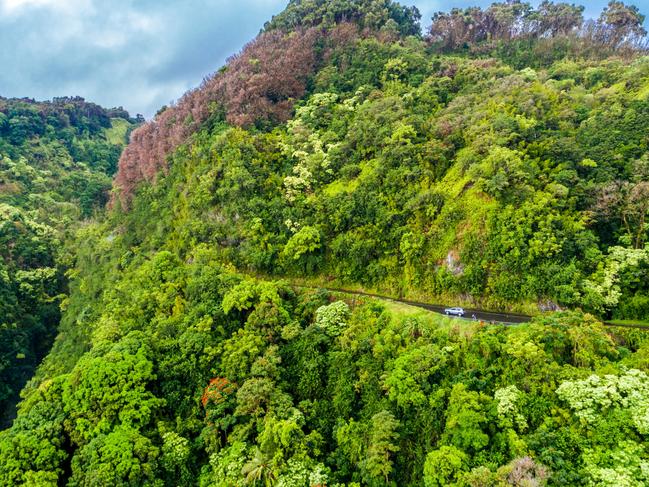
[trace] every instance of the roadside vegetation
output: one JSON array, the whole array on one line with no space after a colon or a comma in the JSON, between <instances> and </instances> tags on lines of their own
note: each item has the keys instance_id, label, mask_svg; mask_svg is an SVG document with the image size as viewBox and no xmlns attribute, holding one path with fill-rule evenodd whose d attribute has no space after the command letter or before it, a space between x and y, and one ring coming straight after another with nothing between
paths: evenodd
<instances>
[{"instance_id":1,"label":"roadside vegetation","mask_svg":"<svg viewBox=\"0 0 649 487\"><path fill-rule=\"evenodd\" d=\"M602 319L649 320L649 67L642 16L637 9L613 0L598 20L584 21L582 7L543 1L538 8L516 1L436 14L429 33L420 32L418 11L386 0L294 1L221 70L135 132L119 163L110 210L76 230L58 334L52 349L22 393L17 420L0 435L0 485L293 486L637 486L649 484L649 333L639 329L604 327ZM431 314L405 305L289 286L296 281L503 310L526 310L538 314L531 323L515 327L487 326ZM73 200L76 218L84 218L82 202ZM107 127L109 142L125 123Z\"/></svg>"}]
</instances>

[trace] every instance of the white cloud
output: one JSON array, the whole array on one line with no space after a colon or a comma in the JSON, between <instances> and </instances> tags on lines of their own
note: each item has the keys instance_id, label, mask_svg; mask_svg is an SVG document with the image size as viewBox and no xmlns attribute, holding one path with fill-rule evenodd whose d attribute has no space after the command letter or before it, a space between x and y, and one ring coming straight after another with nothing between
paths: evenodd
<instances>
[{"instance_id":1,"label":"white cloud","mask_svg":"<svg viewBox=\"0 0 649 487\"><path fill-rule=\"evenodd\" d=\"M151 116L160 106L180 97L187 89L199 85L202 79L219 68L222 63L256 35L265 22L284 8L289 0L0 0L0 95L45 99L65 95L79 95L105 106L122 105L130 111ZM487 5L494 0L403 0L404 4L417 5L423 14L422 25L427 26L434 11L473 4ZM591 8L601 8L608 0L580 0Z\"/></svg>"},{"instance_id":2,"label":"white cloud","mask_svg":"<svg viewBox=\"0 0 649 487\"><path fill-rule=\"evenodd\" d=\"M19 15L38 8L46 8L61 12L70 12L79 11L90 6L91 0L0 0L0 10L3 14L12 15Z\"/></svg>"},{"instance_id":3,"label":"white cloud","mask_svg":"<svg viewBox=\"0 0 649 487\"><path fill-rule=\"evenodd\" d=\"M55 0L0 0L0 7L4 12L8 13L12 13L22 9L26 7L30 7L34 6L39 7L43 6L56 4L58 2Z\"/></svg>"}]
</instances>

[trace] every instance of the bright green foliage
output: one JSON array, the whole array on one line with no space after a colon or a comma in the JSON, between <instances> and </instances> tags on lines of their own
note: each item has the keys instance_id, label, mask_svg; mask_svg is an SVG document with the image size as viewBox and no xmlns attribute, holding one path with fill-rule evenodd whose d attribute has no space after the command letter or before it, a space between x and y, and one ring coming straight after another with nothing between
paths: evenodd
<instances>
[{"instance_id":1,"label":"bright green foliage","mask_svg":"<svg viewBox=\"0 0 649 487\"><path fill-rule=\"evenodd\" d=\"M365 485L449 485L488 480L522 485L524 479L574 485L616 474L620 478L641 479L644 454L626 468L607 459L603 453L617 447L620 458L645 446L644 399L646 335L618 334L619 344L589 317L576 313L557 314L519 328L483 327L469 323L459 328L431 315L399 317L377 303L349 305L317 292L290 292L284 284L247 279L224 269L213 252L200 245L184 260L164 250L149 257L133 255L98 301L89 298L90 284L71 295L70 309L85 301L88 350L71 370L29 388L16 425L0 435L0 477L14 483L35 477L82 484L93 481L118 485L310 485L360 482ZM615 402L588 402L599 389L615 391ZM111 241L108 253L126 263L120 236ZM88 279L95 269L79 269L79 279ZM595 373L607 384L584 378ZM50 361L64 349L59 342Z\"/></svg>"},{"instance_id":2,"label":"bright green foliage","mask_svg":"<svg viewBox=\"0 0 649 487\"><path fill-rule=\"evenodd\" d=\"M511 428L515 427L522 431L528 426L524 416L520 412L520 404L522 393L516 386L510 386L496 390L494 397L497 403L497 413L501 425Z\"/></svg>"},{"instance_id":3,"label":"bright green foliage","mask_svg":"<svg viewBox=\"0 0 649 487\"><path fill-rule=\"evenodd\" d=\"M304 98L296 101L294 117L287 124L231 127L214 110L214 117L168 157L167 170L136 190L127 212L118 207L78 231L74 261L68 260L69 291L55 346L25 390L14 426L0 433L0 483L11 485L291 486L552 485L642 485L648 483L649 337L643 331L604 328L601 317L643 318L648 311L646 195L649 112L649 57L566 56L559 44L538 42L553 51L531 63L516 42L511 50L485 44L498 60L469 49L457 55L441 55L415 35L416 11L385 1L313 1L295 1L266 28L284 30L317 25L332 35L316 39L318 62ZM29 311L45 312L61 288L60 234L44 228L38 209L1 200L0 309L10 317L0 331L4 346L21 322L6 310L34 302ZM397 304L292 285L288 282L334 288L349 285L402 295L537 312L566 307L575 310L543 314L527 324L509 327L454 320ZM46 136L30 113L9 117L1 109L0 128L17 147ZM14 154L0 169L23 185L42 183L39 168ZM506 38L508 21L532 13L522 2L493 6L501 21L487 25ZM572 16L563 28L556 18L541 28L573 32L581 9L544 3L539 8ZM620 31L612 17L597 24L612 35ZM63 205L77 219L79 202L72 198ZM615 4L617 14L635 14Z\"/></svg>"},{"instance_id":4,"label":"bright green foliage","mask_svg":"<svg viewBox=\"0 0 649 487\"><path fill-rule=\"evenodd\" d=\"M158 453L158 449L152 445L151 441L128 427L121 427L108 434L98 436L80 450L79 454L74 458L72 466L72 474L68 484L72 486L83 485L108 485L123 486L140 485L144 486L163 485L160 480L156 481L154 475Z\"/></svg>"},{"instance_id":5,"label":"bright green foliage","mask_svg":"<svg viewBox=\"0 0 649 487\"><path fill-rule=\"evenodd\" d=\"M320 236L318 230L309 226L305 226L296 232L287 242L282 252L284 260L297 262L304 261L304 267L306 273L314 269L314 264L313 259L309 259L320 247Z\"/></svg>"},{"instance_id":6,"label":"bright green foliage","mask_svg":"<svg viewBox=\"0 0 649 487\"><path fill-rule=\"evenodd\" d=\"M600 265L592 280L586 281L586 299L592 299L591 306L599 311L604 311L614 309L619 305L622 299L630 299L629 295L638 289L642 289L643 284L649 276L649 244L643 249L631 249L617 246L610 249L606 258ZM642 310L640 315L645 316Z\"/></svg>"},{"instance_id":7,"label":"bright green foliage","mask_svg":"<svg viewBox=\"0 0 649 487\"><path fill-rule=\"evenodd\" d=\"M241 311L250 309L257 297L258 292L257 287L253 281L243 281L224 296L222 306L225 313L229 313L233 309Z\"/></svg>"},{"instance_id":8,"label":"bright green foliage","mask_svg":"<svg viewBox=\"0 0 649 487\"><path fill-rule=\"evenodd\" d=\"M562 58L542 68L516 68L504 60L431 55L424 43L411 39L395 42L371 36L332 50L327 63L315 77L312 92L297 104L294 119L269 131L248 131L223 125L205 127L173 155L168 173L159 175L155 186L143 186L130 212L120 218L133 245L155 250L167 240L174 250L185 252L193 241L216 246L222 259L247 272L334 281L336 286L360 285L393 294L426 296L437 301L469 299L481 306L533 310L581 306L604 317L643 319L649 309L646 264L641 254L647 237L647 144L642 135L649 125L649 58L568 61Z\"/></svg>"},{"instance_id":9,"label":"bright green foliage","mask_svg":"<svg viewBox=\"0 0 649 487\"><path fill-rule=\"evenodd\" d=\"M97 347L98 356L89 355L82 358L71 373L63 392L64 409L69 419L66 424L72 438L76 443L83 444L100 434L110 432L118 423L136 429L149 425L156 409L164 404L163 400L157 399L147 390L147 386L155 377L153 373L153 365L147 356L151 353L147 345L145 336L139 333L132 333L105 351Z\"/></svg>"},{"instance_id":10,"label":"bright green foliage","mask_svg":"<svg viewBox=\"0 0 649 487\"><path fill-rule=\"evenodd\" d=\"M443 370L447 360L447 351L440 351L436 345L427 345L411 346L409 350L402 351L394 363L394 368L385 379L384 384L388 391L389 398L406 411L409 406L422 407L427 407L427 397L432 391L431 378L436 376Z\"/></svg>"},{"instance_id":11,"label":"bright green foliage","mask_svg":"<svg viewBox=\"0 0 649 487\"><path fill-rule=\"evenodd\" d=\"M611 485L632 487L647 484L649 480L649 459L647 455L646 448L632 441L622 441L611 450L604 451L600 450L589 452L585 455L585 470L589 477L591 485Z\"/></svg>"},{"instance_id":12,"label":"bright green foliage","mask_svg":"<svg viewBox=\"0 0 649 487\"><path fill-rule=\"evenodd\" d=\"M463 473L466 469L468 457L463 451L451 446L442 446L439 450L435 450L427 454L424 469L424 485L427 487L441 487L454 485L458 485Z\"/></svg>"},{"instance_id":13,"label":"bright green foliage","mask_svg":"<svg viewBox=\"0 0 649 487\"><path fill-rule=\"evenodd\" d=\"M180 482L187 483L191 481L191 476L187 466L190 459L191 448L187 439L172 431L161 433L163 444L161 450L160 462L167 472L169 476L178 476Z\"/></svg>"},{"instance_id":14,"label":"bright green foliage","mask_svg":"<svg viewBox=\"0 0 649 487\"><path fill-rule=\"evenodd\" d=\"M557 391L558 396L569 404L576 416L585 422L590 423L596 422L602 415L607 414L628 416L638 433L645 435L649 435L649 376L644 372L632 369L620 376L609 375L602 377L594 375L583 381L563 382Z\"/></svg>"},{"instance_id":15,"label":"bright green foliage","mask_svg":"<svg viewBox=\"0 0 649 487\"><path fill-rule=\"evenodd\" d=\"M59 387L51 383L42 385L39 394L39 402L21 414L10 430L0 433L0 483L7 485L20 485L31 481L38 485L37 479L47 485L46 480L55 486L59 477L63 472L63 462L70 458L65 448L66 440L63 424L64 416Z\"/></svg>"},{"instance_id":16,"label":"bright green foliage","mask_svg":"<svg viewBox=\"0 0 649 487\"><path fill-rule=\"evenodd\" d=\"M346 320L349 314L349 307L344 301L338 301L329 305L321 307L316 310L316 318L315 325L324 331L328 335L334 337L340 335L346 326Z\"/></svg>"},{"instance_id":17,"label":"bright green foliage","mask_svg":"<svg viewBox=\"0 0 649 487\"><path fill-rule=\"evenodd\" d=\"M444 441L463 450L476 452L486 447L489 441L489 437L483 430L488 421L486 410L489 398L477 392L468 391L464 384L457 384L451 391L447 413Z\"/></svg>"}]
</instances>

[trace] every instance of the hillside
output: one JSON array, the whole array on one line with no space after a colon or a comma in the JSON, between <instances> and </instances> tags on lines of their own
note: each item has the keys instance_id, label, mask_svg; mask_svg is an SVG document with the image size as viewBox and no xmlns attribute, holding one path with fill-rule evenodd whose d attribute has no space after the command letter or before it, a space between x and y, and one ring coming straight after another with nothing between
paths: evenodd
<instances>
[{"instance_id":1,"label":"hillside","mask_svg":"<svg viewBox=\"0 0 649 487\"><path fill-rule=\"evenodd\" d=\"M418 18L409 10L385 9L370 28L366 22L311 25L323 19L355 19L356 13L337 14L336 3L324 3L333 13L304 14L298 1L266 26L266 30L205 83L137 131L121 159L115 185L121 206L134 209L126 218L131 237L160 233L180 247L200 241L218 245L224 258L247 272L331 281L441 302L455 301L494 309L517 309L532 313L562 307L581 307L606 318L649 319L647 232L649 166L645 130L649 122L649 58L627 51L639 43L631 33L613 35L604 24L570 32L572 18L541 24L534 38L518 36L501 26L489 39L440 46L437 39L456 36L451 19L438 15L426 40L409 35ZM142 181L157 182L137 201L131 197ZM546 37L556 24L569 32ZM531 67L520 56L537 51ZM298 29L287 36L281 28ZM513 9L511 25L519 25ZM164 197L167 205L151 204Z\"/></svg>"},{"instance_id":2,"label":"hillside","mask_svg":"<svg viewBox=\"0 0 649 487\"><path fill-rule=\"evenodd\" d=\"M298 486L632 486L649 484L649 333L602 326L601 318L649 320L649 60L640 10L613 0L597 20L584 20L582 7L543 1L538 8L516 1L435 14L429 32L421 32L419 11L388 0L290 0L286 10L268 22L260 34L199 87L134 131L119 160L109 209L75 231L69 286L55 344L23 391L17 419L0 436L0 485ZM512 327L457 320L381 301L316 288L360 288L432 302L534 313L533 322Z\"/></svg>"},{"instance_id":3,"label":"hillside","mask_svg":"<svg viewBox=\"0 0 649 487\"><path fill-rule=\"evenodd\" d=\"M60 295L66 292L65 272L73 263L73 248L67 247L78 223L101 210L106 203L120 154L135 123L123 109L108 110L79 98L57 98L50 102L39 102L29 99L0 99L0 381L0 420L12 415L12 405L18 393L49 349L56 333L60 317Z\"/></svg>"}]
</instances>

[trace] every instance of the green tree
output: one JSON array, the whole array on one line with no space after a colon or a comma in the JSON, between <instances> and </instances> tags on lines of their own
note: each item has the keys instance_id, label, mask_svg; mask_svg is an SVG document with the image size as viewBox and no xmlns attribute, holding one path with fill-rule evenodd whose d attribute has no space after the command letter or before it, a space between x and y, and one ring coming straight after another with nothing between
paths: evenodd
<instances>
[{"instance_id":1,"label":"green tree","mask_svg":"<svg viewBox=\"0 0 649 487\"><path fill-rule=\"evenodd\" d=\"M371 417L369 428L369 439L364 460L362 462L362 468L364 472L364 477L368 484L386 484L393 469L392 455L400 450L396 443L399 438L398 430L400 423L391 412L383 410Z\"/></svg>"},{"instance_id":2,"label":"green tree","mask_svg":"<svg viewBox=\"0 0 649 487\"><path fill-rule=\"evenodd\" d=\"M282 252L282 256L289 265L298 263L302 263L302 269L306 273L308 273L317 267L318 261L318 256L316 252L321 248L320 233L315 227L309 226L304 226L293 235L287 242Z\"/></svg>"},{"instance_id":3,"label":"green tree","mask_svg":"<svg viewBox=\"0 0 649 487\"><path fill-rule=\"evenodd\" d=\"M93 439L78 452L72 459L72 474L69 482L70 486L84 485L147 486L162 485L162 481L156 481L159 451L150 440L128 426L121 426L107 434L101 434Z\"/></svg>"},{"instance_id":4,"label":"green tree","mask_svg":"<svg viewBox=\"0 0 649 487\"><path fill-rule=\"evenodd\" d=\"M82 446L100 434L108 434L120 424L135 430L147 426L152 419L157 409L164 404L164 400L156 398L149 388L154 379L153 364L149 358L151 352L145 335L141 333L133 333L111 346L107 346L103 354L95 354L83 357L71 373L63 392L64 409L67 414L66 427L75 443Z\"/></svg>"},{"instance_id":5,"label":"green tree","mask_svg":"<svg viewBox=\"0 0 649 487\"><path fill-rule=\"evenodd\" d=\"M446 414L446 424L443 438L446 443L456 447L463 451L476 452L487 446L489 442L489 435L482 429L488 424L489 420L487 413L489 398L480 393L468 390L466 386L460 383L453 386L449 399L449 403Z\"/></svg>"},{"instance_id":6,"label":"green tree","mask_svg":"<svg viewBox=\"0 0 649 487\"><path fill-rule=\"evenodd\" d=\"M440 449L432 451L427 454L424 469L424 485L427 487L440 487L454 485L461 485L463 474L467 471L468 463L468 456L461 450L452 446L442 446Z\"/></svg>"}]
</instances>

